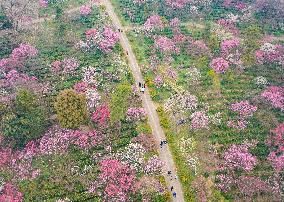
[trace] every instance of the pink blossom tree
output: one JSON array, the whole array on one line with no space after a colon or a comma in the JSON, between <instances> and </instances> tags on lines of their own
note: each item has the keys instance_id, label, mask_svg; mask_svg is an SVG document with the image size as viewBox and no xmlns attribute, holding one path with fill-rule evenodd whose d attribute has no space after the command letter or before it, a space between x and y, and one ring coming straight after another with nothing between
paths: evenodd
<instances>
[{"instance_id":1,"label":"pink blossom tree","mask_svg":"<svg viewBox=\"0 0 284 202\"><path fill-rule=\"evenodd\" d=\"M104 105L97 107L95 111L92 115L92 119L94 122L99 124L100 125L105 125L107 120L110 118L110 111L108 106L107 105Z\"/></svg>"},{"instance_id":2,"label":"pink blossom tree","mask_svg":"<svg viewBox=\"0 0 284 202\"><path fill-rule=\"evenodd\" d=\"M2 191L1 193L0 191L0 201L7 202L22 202L23 200L23 195L22 193L18 191L16 187L10 183L5 183L4 187Z\"/></svg>"},{"instance_id":3,"label":"pink blossom tree","mask_svg":"<svg viewBox=\"0 0 284 202\"><path fill-rule=\"evenodd\" d=\"M160 30L164 28L164 23L162 21L161 17L158 15L153 15L149 17L144 24L144 29L147 31L152 31L157 29Z\"/></svg>"},{"instance_id":4,"label":"pink blossom tree","mask_svg":"<svg viewBox=\"0 0 284 202\"><path fill-rule=\"evenodd\" d=\"M216 73L223 73L229 68L229 64L228 61L224 60L226 59L220 58L214 58L211 62L210 67L211 65L211 69L212 67Z\"/></svg>"},{"instance_id":5,"label":"pink blossom tree","mask_svg":"<svg viewBox=\"0 0 284 202\"><path fill-rule=\"evenodd\" d=\"M225 152L224 155L224 159L227 167L231 169L241 169L247 172L253 170L257 163L257 158L251 154L249 152L249 146L245 144L241 145L236 145L232 144Z\"/></svg>"},{"instance_id":6,"label":"pink blossom tree","mask_svg":"<svg viewBox=\"0 0 284 202\"><path fill-rule=\"evenodd\" d=\"M102 194L105 201L127 201L129 198L129 193L131 193L133 189L133 184L135 181L135 175L134 171L130 169L127 165L122 164L121 162L117 160L105 159L100 164L100 172L101 172L96 182L91 185L89 189L89 192L94 193L100 193ZM99 191L102 190L102 192Z\"/></svg>"},{"instance_id":7,"label":"pink blossom tree","mask_svg":"<svg viewBox=\"0 0 284 202\"><path fill-rule=\"evenodd\" d=\"M80 10L80 14L85 17L89 15L90 15L91 11L92 13L92 8L91 7L87 5L82 5L84 6L81 6Z\"/></svg>"},{"instance_id":8,"label":"pink blossom tree","mask_svg":"<svg viewBox=\"0 0 284 202\"><path fill-rule=\"evenodd\" d=\"M207 115L206 115L204 111L196 111L198 112L194 112L191 116L191 128L196 130L197 129L204 129L208 128L209 123L209 119Z\"/></svg>"},{"instance_id":9,"label":"pink blossom tree","mask_svg":"<svg viewBox=\"0 0 284 202\"><path fill-rule=\"evenodd\" d=\"M271 103L273 107L280 109L282 112L284 109L284 86L270 86L263 92L262 92L261 96Z\"/></svg>"}]
</instances>

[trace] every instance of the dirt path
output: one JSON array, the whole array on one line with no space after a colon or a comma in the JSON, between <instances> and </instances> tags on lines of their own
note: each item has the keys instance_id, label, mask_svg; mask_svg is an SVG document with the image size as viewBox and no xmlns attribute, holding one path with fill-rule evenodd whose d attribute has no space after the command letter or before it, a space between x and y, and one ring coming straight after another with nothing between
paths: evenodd
<instances>
[{"instance_id":1,"label":"dirt path","mask_svg":"<svg viewBox=\"0 0 284 202\"><path fill-rule=\"evenodd\" d=\"M161 160L165 162L164 173L169 189L172 185L174 187L174 191L177 193L177 197L172 199L173 201L180 202L184 202L183 191L180 183L178 179L172 179L167 175L167 171L171 171L173 176L177 176L176 169L174 163L173 158L169 149L168 146L163 146L163 148L158 150ZM166 140L166 138L162 128L161 128L155 106L151 99L148 91L146 90L145 94L142 97L144 106L147 113L149 117L149 123L152 129L157 145L159 145L161 140ZM132 72L136 82L138 85L138 82L143 82L142 75L139 68L138 63L133 52L129 40L124 32L120 34L120 41L123 48L126 53ZM120 23L119 19L115 13L112 5L109 0L102 0L101 3L106 6L106 11L109 15L115 27L124 30Z\"/></svg>"}]
</instances>

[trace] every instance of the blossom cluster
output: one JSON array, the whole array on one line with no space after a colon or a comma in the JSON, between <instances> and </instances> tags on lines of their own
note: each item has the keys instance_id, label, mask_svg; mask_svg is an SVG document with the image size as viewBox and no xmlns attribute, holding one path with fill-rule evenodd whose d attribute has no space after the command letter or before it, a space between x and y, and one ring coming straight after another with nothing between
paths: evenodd
<instances>
[{"instance_id":1,"label":"blossom cluster","mask_svg":"<svg viewBox=\"0 0 284 202\"><path fill-rule=\"evenodd\" d=\"M190 116L191 120L191 129L195 129L193 130L200 129L207 129L209 124L209 118L204 111L199 111L195 112Z\"/></svg>"},{"instance_id":2,"label":"blossom cluster","mask_svg":"<svg viewBox=\"0 0 284 202\"><path fill-rule=\"evenodd\" d=\"M144 29L147 31L152 31L156 29L157 29L161 30L164 26L164 22L163 24L161 17L158 15L153 15L149 17L144 24Z\"/></svg>"},{"instance_id":3,"label":"blossom cluster","mask_svg":"<svg viewBox=\"0 0 284 202\"><path fill-rule=\"evenodd\" d=\"M89 188L89 193L96 193L103 196L106 201L127 201L129 196L128 196L131 191L132 193L133 185L134 181L135 183L135 172L126 165L122 164L119 160L105 159L100 164L100 173L98 178L97 181L92 184ZM100 191L100 189L103 189L103 192Z\"/></svg>"},{"instance_id":4,"label":"blossom cluster","mask_svg":"<svg viewBox=\"0 0 284 202\"><path fill-rule=\"evenodd\" d=\"M181 9L185 7L186 5L187 4L193 1L189 0L166 0L166 2L165 0L166 4L172 8L177 9Z\"/></svg>"},{"instance_id":5,"label":"blossom cluster","mask_svg":"<svg viewBox=\"0 0 284 202\"><path fill-rule=\"evenodd\" d=\"M240 44L240 43L239 39L234 38L232 39L225 40L221 42L221 50L222 54L226 55L233 49L237 48Z\"/></svg>"},{"instance_id":6,"label":"blossom cluster","mask_svg":"<svg viewBox=\"0 0 284 202\"><path fill-rule=\"evenodd\" d=\"M104 53L108 53L111 52L111 51L119 40L119 34L112 29L112 28L105 26L102 30L102 31L96 29L92 29L86 30L85 34L86 38L86 41L79 41L76 46L78 48L79 48L84 51L96 50L98 49L104 52Z\"/></svg>"},{"instance_id":7,"label":"blossom cluster","mask_svg":"<svg viewBox=\"0 0 284 202\"><path fill-rule=\"evenodd\" d=\"M92 120L96 123L98 123L100 125L105 125L107 120L110 118L110 111L108 106L106 105L101 105L103 106L98 106L95 111L96 112L93 112L92 116Z\"/></svg>"},{"instance_id":8,"label":"blossom cluster","mask_svg":"<svg viewBox=\"0 0 284 202\"><path fill-rule=\"evenodd\" d=\"M245 171L250 171L254 168L257 163L257 158L251 154L249 153L249 149L248 145L244 144L242 145L232 145L225 151L224 155L224 159L226 164L228 168L235 169L242 169Z\"/></svg>"},{"instance_id":9,"label":"blossom cluster","mask_svg":"<svg viewBox=\"0 0 284 202\"><path fill-rule=\"evenodd\" d=\"M164 106L167 111L171 110L174 111L180 111L180 112L189 110L190 111L194 110L197 108L198 104L198 100L196 96L192 95L188 92L180 92L180 93L173 95L165 102Z\"/></svg>"},{"instance_id":10,"label":"blossom cluster","mask_svg":"<svg viewBox=\"0 0 284 202\"><path fill-rule=\"evenodd\" d=\"M240 116L245 118L246 117L251 117L256 110L257 110L257 106L252 105L246 100L244 101L242 101L231 104L230 110L231 109L233 111L238 112Z\"/></svg>"},{"instance_id":11,"label":"blossom cluster","mask_svg":"<svg viewBox=\"0 0 284 202\"><path fill-rule=\"evenodd\" d=\"M86 16L90 15L91 11L92 13L92 8L91 7L87 5L83 5L83 7L82 5L80 9L80 13L82 16Z\"/></svg>"},{"instance_id":12,"label":"blossom cluster","mask_svg":"<svg viewBox=\"0 0 284 202\"><path fill-rule=\"evenodd\" d=\"M210 67L211 65L211 69L212 67L216 73L223 73L229 68L229 64L228 61L224 60L226 59L220 58L214 58L211 62Z\"/></svg>"},{"instance_id":13,"label":"blossom cluster","mask_svg":"<svg viewBox=\"0 0 284 202\"><path fill-rule=\"evenodd\" d=\"M271 86L266 89L266 90L261 93L261 96L271 103L273 107L277 108L283 111L284 109L284 86Z\"/></svg>"},{"instance_id":14,"label":"blossom cluster","mask_svg":"<svg viewBox=\"0 0 284 202\"><path fill-rule=\"evenodd\" d=\"M259 50L256 50L255 54L257 62L260 64L269 63L277 63L283 66L284 66L284 46L282 45L276 45L269 43L264 43Z\"/></svg>"},{"instance_id":15,"label":"blossom cluster","mask_svg":"<svg viewBox=\"0 0 284 202\"><path fill-rule=\"evenodd\" d=\"M140 171L142 169L145 162L144 163L144 159L146 152L146 151L142 145L137 143L130 143L128 146L118 152L114 154L113 153L114 158L119 160L125 163L131 167L129 168L136 170L136 171Z\"/></svg>"},{"instance_id":16,"label":"blossom cluster","mask_svg":"<svg viewBox=\"0 0 284 202\"><path fill-rule=\"evenodd\" d=\"M170 54L173 53L179 53L179 51L180 51L178 47L176 47L172 39L169 38L165 36L160 36L156 38L155 43L156 48L161 51L161 52Z\"/></svg>"},{"instance_id":17,"label":"blossom cluster","mask_svg":"<svg viewBox=\"0 0 284 202\"><path fill-rule=\"evenodd\" d=\"M144 172L148 174L161 174L162 170L162 168L164 164L160 159L158 156L155 155L151 157L147 162L144 167Z\"/></svg>"},{"instance_id":18,"label":"blossom cluster","mask_svg":"<svg viewBox=\"0 0 284 202\"><path fill-rule=\"evenodd\" d=\"M5 183L2 191L0 191L0 201L15 202L21 202L23 199L23 194L20 192L18 190L13 184L9 183Z\"/></svg>"},{"instance_id":19,"label":"blossom cluster","mask_svg":"<svg viewBox=\"0 0 284 202\"><path fill-rule=\"evenodd\" d=\"M82 149L87 149L93 147L97 145L98 136L96 132L94 131L87 132L87 133L76 130L64 129L62 129L58 127L54 127L50 129L50 130L46 132L39 142L39 150L40 154L46 155L53 154L62 154L67 152L70 145L75 145Z\"/></svg>"},{"instance_id":20,"label":"blossom cluster","mask_svg":"<svg viewBox=\"0 0 284 202\"><path fill-rule=\"evenodd\" d=\"M38 50L33 46L29 44L25 43L21 43L19 46L14 49L13 50L10 56L11 57L0 59L0 69L3 69L4 71L8 71L14 68L19 68L23 67L23 64L27 59L36 57L38 54Z\"/></svg>"},{"instance_id":21,"label":"blossom cluster","mask_svg":"<svg viewBox=\"0 0 284 202\"><path fill-rule=\"evenodd\" d=\"M162 77L158 75L158 76L155 77L154 82L157 88L160 88L163 84L164 82Z\"/></svg>"},{"instance_id":22,"label":"blossom cluster","mask_svg":"<svg viewBox=\"0 0 284 202\"><path fill-rule=\"evenodd\" d=\"M126 113L127 119L127 120L134 121L139 121L145 119L146 113L144 109L145 108L129 108Z\"/></svg>"},{"instance_id":23,"label":"blossom cluster","mask_svg":"<svg viewBox=\"0 0 284 202\"><path fill-rule=\"evenodd\" d=\"M280 123L275 129L271 130L271 134L267 139L266 143L269 147L270 149L270 153L268 157L268 159L271 163L273 167L276 171L281 171L284 167L284 123Z\"/></svg>"},{"instance_id":24,"label":"blossom cluster","mask_svg":"<svg viewBox=\"0 0 284 202\"><path fill-rule=\"evenodd\" d=\"M55 73L59 73L61 71L66 74L70 74L74 73L74 71L78 68L80 64L79 63L75 58L71 57L69 58L65 58L61 61L56 60L51 63L51 71Z\"/></svg>"}]
</instances>

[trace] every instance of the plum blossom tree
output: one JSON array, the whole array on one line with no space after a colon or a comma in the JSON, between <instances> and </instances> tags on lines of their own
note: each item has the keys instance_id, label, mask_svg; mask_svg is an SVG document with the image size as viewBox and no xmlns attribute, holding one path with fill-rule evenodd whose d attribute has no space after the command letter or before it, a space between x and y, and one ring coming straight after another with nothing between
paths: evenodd
<instances>
[{"instance_id":1,"label":"plum blossom tree","mask_svg":"<svg viewBox=\"0 0 284 202\"><path fill-rule=\"evenodd\" d=\"M159 36L159 37L155 39L155 45L157 49L163 53L168 54L177 53L175 54L179 53L179 48L175 46L175 45L172 39L169 38L165 36Z\"/></svg>"},{"instance_id":2,"label":"plum blossom tree","mask_svg":"<svg viewBox=\"0 0 284 202\"><path fill-rule=\"evenodd\" d=\"M249 146L245 144L241 145L237 145L233 144L225 151L224 156L225 163L229 169L241 169L247 172L250 171L256 166L257 162L257 158L250 153L249 152Z\"/></svg>"},{"instance_id":3,"label":"plum blossom tree","mask_svg":"<svg viewBox=\"0 0 284 202\"><path fill-rule=\"evenodd\" d=\"M257 107L250 104L249 103L246 99L245 101L242 101L231 104L231 108L229 108L233 111L238 112L240 116L244 118L252 116L253 114L257 109Z\"/></svg>"},{"instance_id":4,"label":"plum blossom tree","mask_svg":"<svg viewBox=\"0 0 284 202\"><path fill-rule=\"evenodd\" d=\"M229 68L229 64L228 61L224 60L226 59L220 58L214 58L211 62L210 67L211 65L211 69L212 67L216 73L223 73Z\"/></svg>"},{"instance_id":5,"label":"plum blossom tree","mask_svg":"<svg viewBox=\"0 0 284 202\"><path fill-rule=\"evenodd\" d=\"M92 8L91 7L87 5L83 5L82 7L81 5L80 12L81 15L86 17L87 16L92 12Z\"/></svg>"},{"instance_id":6,"label":"plum blossom tree","mask_svg":"<svg viewBox=\"0 0 284 202\"><path fill-rule=\"evenodd\" d=\"M4 187L1 193L0 194L0 201L7 202L5 201L10 202L21 202L23 199L23 194L20 192L18 190L13 184L9 183L5 183L4 186Z\"/></svg>"},{"instance_id":7,"label":"plum blossom tree","mask_svg":"<svg viewBox=\"0 0 284 202\"><path fill-rule=\"evenodd\" d=\"M127 120L134 121L139 121L145 119L146 113L144 109L145 108L129 108L126 113Z\"/></svg>"},{"instance_id":8,"label":"plum blossom tree","mask_svg":"<svg viewBox=\"0 0 284 202\"><path fill-rule=\"evenodd\" d=\"M89 191L89 192L94 193L101 193L103 197L104 201L120 201L120 202L129 200L129 194L132 192L133 188L133 184L135 181L135 172L132 170L126 165L122 164L119 160L105 159L100 164L100 174L96 182L95 182L90 186Z\"/></svg>"},{"instance_id":9,"label":"plum blossom tree","mask_svg":"<svg viewBox=\"0 0 284 202\"><path fill-rule=\"evenodd\" d=\"M284 123L281 123L274 129L270 131L270 136L268 136L266 143L269 147L270 149L270 153L268 157L268 159L271 163L273 167L277 172L281 171L284 167Z\"/></svg>"},{"instance_id":10,"label":"plum blossom tree","mask_svg":"<svg viewBox=\"0 0 284 202\"><path fill-rule=\"evenodd\" d=\"M94 122L99 124L100 125L105 125L107 120L110 118L110 111L108 105L103 105L98 107L97 107L95 111L92 115L92 119Z\"/></svg>"},{"instance_id":11,"label":"plum blossom tree","mask_svg":"<svg viewBox=\"0 0 284 202\"><path fill-rule=\"evenodd\" d=\"M13 25L13 29L16 31L20 30L19 29L19 24L23 19L25 17L30 16L37 17L38 11L38 7L39 5L37 1L39 0L1 0L0 5L0 6L4 13L12 23Z\"/></svg>"},{"instance_id":12,"label":"plum blossom tree","mask_svg":"<svg viewBox=\"0 0 284 202\"><path fill-rule=\"evenodd\" d=\"M280 109L282 112L284 109L284 86L270 86L263 92L262 92L261 96L271 103L273 107Z\"/></svg>"},{"instance_id":13,"label":"plum blossom tree","mask_svg":"<svg viewBox=\"0 0 284 202\"><path fill-rule=\"evenodd\" d=\"M200 129L208 128L209 123L209 119L207 115L206 115L204 111L197 111L192 114L190 118L191 118L191 129L195 129L193 130Z\"/></svg>"},{"instance_id":14,"label":"plum blossom tree","mask_svg":"<svg viewBox=\"0 0 284 202\"><path fill-rule=\"evenodd\" d=\"M149 17L144 24L144 29L147 31L159 30L163 29L164 25L164 23L162 21L161 17L158 15L153 15Z\"/></svg>"}]
</instances>

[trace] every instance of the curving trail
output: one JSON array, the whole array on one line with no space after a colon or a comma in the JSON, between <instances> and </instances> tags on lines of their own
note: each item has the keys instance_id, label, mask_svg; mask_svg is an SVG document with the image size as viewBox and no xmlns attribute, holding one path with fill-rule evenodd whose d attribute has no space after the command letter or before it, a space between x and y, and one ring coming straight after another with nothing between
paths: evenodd
<instances>
[{"instance_id":1,"label":"curving trail","mask_svg":"<svg viewBox=\"0 0 284 202\"><path fill-rule=\"evenodd\" d=\"M184 202L183 192L182 187L178 179L172 179L167 175L167 171L171 171L173 176L177 176L176 169L174 163L173 158L169 149L168 146L163 146L163 148L158 151L161 159L165 164L163 169L167 184L169 189L172 185L174 187L174 191L177 193L177 197L172 199L173 201L178 202ZM158 116L156 110L156 108L150 97L149 92L146 90L145 94L142 95L143 105L148 115L149 119L149 123L152 129L154 137L158 146L161 140L166 140L166 138L162 128L161 128ZM125 52L127 57L134 77L137 85L139 81L143 83L143 78L136 59L131 47L130 43L125 33L123 31L120 35L120 41L123 48ZM111 19L115 27L118 29L124 30L120 22L118 17L115 13L112 5L109 0L102 0L101 3L106 6L106 11Z\"/></svg>"},{"instance_id":2,"label":"curving trail","mask_svg":"<svg viewBox=\"0 0 284 202\"><path fill-rule=\"evenodd\" d=\"M172 197L172 201L177 202L185 202L181 184L178 178L176 180L173 176L177 176L176 169L171 153L167 145L162 147L161 149L159 145L161 140L166 140L164 132L160 125L159 118L157 113L156 108L150 96L148 91L146 89L145 94L141 95L142 99L143 105L148 115L149 119L149 123L153 132L154 137L159 149L158 152L161 159L164 162L163 173L165 177L169 191L171 186L173 186L176 193L176 198ZM138 82L144 83L142 75L137 61L135 56L133 52L129 41L125 33L120 33L120 42L125 52L129 62L135 80L138 88ZM109 0L101 0L100 4L104 5L106 8L106 12L107 12L115 27L125 31L129 30L129 27L122 27L122 26L117 15L115 14L113 6ZM55 16L54 15L44 18L40 18L24 23L19 24L24 27L30 27L35 24L41 23L52 20ZM76 7L71 9L64 12L66 14L68 14L79 11L80 7ZM87 5L95 5L94 1L90 1ZM172 178L166 172L171 171L173 177Z\"/></svg>"}]
</instances>

